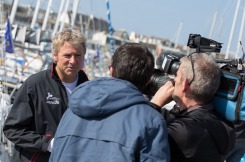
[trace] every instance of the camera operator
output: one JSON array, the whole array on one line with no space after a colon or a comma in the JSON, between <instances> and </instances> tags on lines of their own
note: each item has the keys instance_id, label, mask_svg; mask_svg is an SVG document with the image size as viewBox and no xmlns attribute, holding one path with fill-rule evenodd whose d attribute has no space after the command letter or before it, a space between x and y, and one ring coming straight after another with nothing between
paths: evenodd
<instances>
[{"instance_id":1,"label":"camera operator","mask_svg":"<svg viewBox=\"0 0 245 162\"><path fill-rule=\"evenodd\" d=\"M162 107L173 99L176 103L175 107L171 110L162 109L162 113L167 121L169 141L171 156L171 161L176 162L224 162L224 155L233 148L235 141L235 133L233 124L217 116L210 101L216 92L219 86L221 70L220 69L212 57L204 53L197 53L192 55L186 56L180 59L181 63L176 76L173 82L169 81L157 91L151 101L154 104L160 108Z\"/></svg>"}]
</instances>

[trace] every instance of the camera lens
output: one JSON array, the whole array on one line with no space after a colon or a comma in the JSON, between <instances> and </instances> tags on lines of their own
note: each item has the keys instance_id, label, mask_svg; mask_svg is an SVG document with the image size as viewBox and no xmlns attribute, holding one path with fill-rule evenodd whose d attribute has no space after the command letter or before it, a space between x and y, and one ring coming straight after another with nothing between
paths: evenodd
<instances>
[{"instance_id":1,"label":"camera lens","mask_svg":"<svg viewBox=\"0 0 245 162\"><path fill-rule=\"evenodd\" d=\"M180 65L180 62L174 62L171 66L169 74L174 75L176 75Z\"/></svg>"},{"instance_id":2,"label":"camera lens","mask_svg":"<svg viewBox=\"0 0 245 162\"><path fill-rule=\"evenodd\" d=\"M143 93L151 96L154 96L158 89L162 86L168 81L173 80L170 77L166 76L164 72L158 69L154 69L154 70L153 74L149 83L146 87Z\"/></svg>"}]
</instances>

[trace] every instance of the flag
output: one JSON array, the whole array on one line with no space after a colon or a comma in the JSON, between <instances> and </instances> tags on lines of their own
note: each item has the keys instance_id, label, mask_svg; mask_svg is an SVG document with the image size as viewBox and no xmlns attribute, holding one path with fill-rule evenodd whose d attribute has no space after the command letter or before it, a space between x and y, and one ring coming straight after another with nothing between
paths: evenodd
<instances>
[{"instance_id":1,"label":"flag","mask_svg":"<svg viewBox=\"0 0 245 162\"><path fill-rule=\"evenodd\" d=\"M12 37L12 33L11 29L12 31L11 27L12 28L9 21L8 19L6 29L4 37L4 44L5 52L12 53L14 53L14 46Z\"/></svg>"}]
</instances>

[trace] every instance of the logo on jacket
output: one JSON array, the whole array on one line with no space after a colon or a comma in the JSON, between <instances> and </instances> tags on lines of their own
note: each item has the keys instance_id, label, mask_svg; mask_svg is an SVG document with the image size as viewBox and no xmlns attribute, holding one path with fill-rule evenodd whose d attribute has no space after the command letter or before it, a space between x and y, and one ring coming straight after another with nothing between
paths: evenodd
<instances>
[{"instance_id":1,"label":"logo on jacket","mask_svg":"<svg viewBox=\"0 0 245 162\"><path fill-rule=\"evenodd\" d=\"M59 101L60 99L56 97L54 97L49 91L48 94L46 98L46 103L49 104L59 104Z\"/></svg>"}]
</instances>

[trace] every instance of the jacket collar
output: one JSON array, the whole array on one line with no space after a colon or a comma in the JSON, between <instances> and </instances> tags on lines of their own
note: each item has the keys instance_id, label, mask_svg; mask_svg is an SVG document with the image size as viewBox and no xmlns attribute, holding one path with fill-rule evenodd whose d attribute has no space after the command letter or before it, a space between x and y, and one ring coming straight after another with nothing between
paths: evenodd
<instances>
[{"instance_id":1,"label":"jacket collar","mask_svg":"<svg viewBox=\"0 0 245 162\"><path fill-rule=\"evenodd\" d=\"M184 114L186 114L193 111L198 109L213 110L214 109L214 105L211 103L207 103L209 104L200 105L196 105L184 110L179 113Z\"/></svg>"},{"instance_id":2,"label":"jacket collar","mask_svg":"<svg viewBox=\"0 0 245 162\"><path fill-rule=\"evenodd\" d=\"M57 64L53 63L52 63L50 75L50 77L56 80L61 82L60 78L59 77L55 68Z\"/></svg>"}]
</instances>

